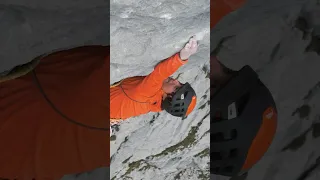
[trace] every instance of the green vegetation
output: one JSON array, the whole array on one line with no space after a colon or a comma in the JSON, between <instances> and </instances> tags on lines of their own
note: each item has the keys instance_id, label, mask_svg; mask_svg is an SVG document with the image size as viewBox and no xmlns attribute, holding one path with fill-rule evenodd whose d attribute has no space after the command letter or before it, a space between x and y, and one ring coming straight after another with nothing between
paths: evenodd
<instances>
[{"instance_id":1,"label":"green vegetation","mask_svg":"<svg viewBox=\"0 0 320 180\"><path fill-rule=\"evenodd\" d=\"M209 148L207 148L197 154L195 155L194 156L194 157L198 157L202 158L206 156L209 156L210 152Z\"/></svg>"}]
</instances>

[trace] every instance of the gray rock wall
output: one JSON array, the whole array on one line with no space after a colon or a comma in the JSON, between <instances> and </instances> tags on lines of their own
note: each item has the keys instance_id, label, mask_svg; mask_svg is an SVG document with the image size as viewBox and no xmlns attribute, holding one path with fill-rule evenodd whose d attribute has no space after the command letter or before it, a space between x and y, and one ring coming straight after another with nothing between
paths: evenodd
<instances>
[{"instance_id":1,"label":"gray rock wall","mask_svg":"<svg viewBox=\"0 0 320 180\"><path fill-rule=\"evenodd\" d=\"M37 56L55 51L86 45L109 45L109 37L108 33L109 29L108 9L109 3L105 1L90 1L89 5L84 4L87 1L38 1L34 0L29 2L16 0L14 1L0 1L0 26L1 30L0 37L0 73L9 70L18 65L27 63Z\"/></svg>"},{"instance_id":2,"label":"gray rock wall","mask_svg":"<svg viewBox=\"0 0 320 180\"><path fill-rule=\"evenodd\" d=\"M194 87L198 97L198 101L195 110L188 118L183 121L164 112L147 114L137 117L133 117L121 124L111 143L111 179L143 179L147 180L182 179L209 179L209 156L208 152L209 144L209 107L208 103L210 95L209 91L210 81L207 77L209 73L210 13L209 0L201 0L197 1L187 0L180 1L170 0L151 1L141 0L139 1L111 1L111 83L116 82L124 78L139 75L146 75L152 71L155 65L164 59L180 51L192 35L196 35L200 45L198 53L190 57L189 62L177 71L174 76L180 74L179 80L183 82L188 81Z\"/></svg>"}]
</instances>

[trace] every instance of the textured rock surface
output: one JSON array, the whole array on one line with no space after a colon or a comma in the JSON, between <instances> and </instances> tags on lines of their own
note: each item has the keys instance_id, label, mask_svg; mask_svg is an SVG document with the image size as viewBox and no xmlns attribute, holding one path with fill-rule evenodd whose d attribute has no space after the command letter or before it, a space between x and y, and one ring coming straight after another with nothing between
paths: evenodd
<instances>
[{"instance_id":1,"label":"textured rock surface","mask_svg":"<svg viewBox=\"0 0 320 180\"><path fill-rule=\"evenodd\" d=\"M301 9L314 13L314 18L320 18L316 14L320 12L316 1L286 0L281 1L273 0L268 1L256 0L250 1L242 8L224 18L216 27L211 34L212 44L211 49L220 49L218 55L220 60L231 68L238 69L244 65L248 64L258 71L262 80L270 89L273 94L277 104L279 112L279 119L277 133L273 143L270 149L260 162L250 170L246 177L232 179L261 180L315 180L319 179L320 170L319 166L320 148L319 128L320 118L320 93L319 89L320 85L320 75L319 71L320 63L320 57L315 50L306 50L318 32L307 32L302 26L306 26L296 21L300 15ZM225 180L229 178L214 175L212 179ZM316 27L320 19L314 19L313 29L317 31ZM316 45L313 45L313 49L317 49Z\"/></svg>"},{"instance_id":2,"label":"textured rock surface","mask_svg":"<svg viewBox=\"0 0 320 180\"><path fill-rule=\"evenodd\" d=\"M11 70L14 66L27 63L37 56L59 50L85 45L108 45L109 41L108 30L109 30L108 11L107 11L109 4L107 1L99 0L90 1L89 5L85 0L78 1L74 0L64 1L52 1L46 0L44 1L34 0L26 2L21 0L7 1L5 0L0 2L0 26L1 30L0 37L0 73L6 71Z\"/></svg>"},{"instance_id":3,"label":"textured rock surface","mask_svg":"<svg viewBox=\"0 0 320 180\"><path fill-rule=\"evenodd\" d=\"M171 0L149 1L142 0L138 1L118 1L111 1L111 84L127 77L141 75L146 75L151 72L157 63L179 51L192 35L196 34L200 44L198 53L192 56L187 64L181 68L174 76L180 74L179 80L183 82L189 81L194 88L199 98L195 110L188 118L183 121L164 112L158 114L152 113L132 118L121 124L111 143L111 179L118 179L161 180L168 179L208 179L209 175L208 165L209 161L208 151L210 138L208 133L209 129L209 89L210 81L207 77L209 70L209 42L210 38L209 29L209 0L201 0L197 1L187 0L179 1Z\"/></svg>"}]
</instances>

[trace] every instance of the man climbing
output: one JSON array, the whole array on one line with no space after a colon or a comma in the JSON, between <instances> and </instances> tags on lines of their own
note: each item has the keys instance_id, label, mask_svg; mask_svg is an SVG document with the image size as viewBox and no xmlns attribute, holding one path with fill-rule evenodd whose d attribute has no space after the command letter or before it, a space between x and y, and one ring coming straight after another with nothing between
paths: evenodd
<instances>
[{"instance_id":1,"label":"man climbing","mask_svg":"<svg viewBox=\"0 0 320 180\"><path fill-rule=\"evenodd\" d=\"M245 174L261 159L268 149L271 144L277 129L277 110L275 102L268 88L262 83L257 74L250 66L246 65L237 71L229 69L221 62L216 50L212 48L210 57L211 73L210 124L210 165L211 179L215 179L215 174L233 177ZM246 1L242 0L234 0L230 1L220 0L214 0L215 3L220 5L213 8L217 8L224 7L219 11L211 11L211 27L212 29L220 19L230 12L241 6ZM229 6L233 4L236 6Z\"/></svg>"},{"instance_id":2,"label":"man climbing","mask_svg":"<svg viewBox=\"0 0 320 180\"><path fill-rule=\"evenodd\" d=\"M174 55L163 61L156 66L153 72L146 76L140 76L127 78L110 87L110 109L111 125L119 122L131 117L136 116L150 112L157 112L165 110L172 115L183 118L189 115L196 105L196 95L194 90L189 83L183 84L177 80L170 77L180 67L188 62L188 58L197 51L198 46L195 37L192 37L182 50Z\"/></svg>"},{"instance_id":3,"label":"man climbing","mask_svg":"<svg viewBox=\"0 0 320 180\"><path fill-rule=\"evenodd\" d=\"M0 178L10 179L27 180L61 179L64 175L90 171L102 167L110 167L110 143L108 134L109 124L109 91L106 85L109 84L109 58L110 51L108 46L84 46L40 56L28 64L17 67L5 75L0 76L0 157L1 161L0 170Z\"/></svg>"}]
</instances>

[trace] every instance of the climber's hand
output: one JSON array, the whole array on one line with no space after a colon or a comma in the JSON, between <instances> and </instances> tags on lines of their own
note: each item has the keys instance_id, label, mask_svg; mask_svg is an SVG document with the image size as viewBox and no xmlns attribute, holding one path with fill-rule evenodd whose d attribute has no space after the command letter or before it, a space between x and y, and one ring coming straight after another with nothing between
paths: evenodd
<instances>
[{"instance_id":1,"label":"climber's hand","mask_svg":"<svg viewBox=\"0 0 320 180\"><path fill-rule=\"evenodd\" d=\"M193 37L191 37L189 41L185 46L180 52L180 57L183 61L184 60L188 59L191 55L195 54L198 48L198 44L196 39L194 35Z\"/></svg>"}]
</instances>

